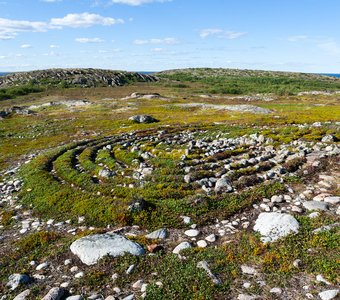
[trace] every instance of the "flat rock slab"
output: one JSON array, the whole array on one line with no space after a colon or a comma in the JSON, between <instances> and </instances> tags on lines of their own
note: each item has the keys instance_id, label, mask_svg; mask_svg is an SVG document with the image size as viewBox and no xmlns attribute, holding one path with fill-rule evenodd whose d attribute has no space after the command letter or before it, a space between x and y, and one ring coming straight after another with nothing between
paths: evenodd
<instances>
[{"instance_id":1,"label":"flat rock slab","mask_svg":"<svg viewBox=\"0 0 340 300\"><path fill-rule=\"evenodd\" d=\"M202 109L203 109L224 110L242 112L258 114L268 114L272 112L271 110L257 106L253 105L219 105L204 103L187 103L185 104L177 104L177 106L184 107L198 107Z\"/></svg>"},{"instance_id":2,"label":"flat rock slab","mask_svg":"<svg viewBox=\"0 0 340 300\"><path fill-rule=\"evenodd\" d=\"M324 201L331 204L335 204L334 205L339 203L340 201L340 196L328 196L330 197L326 197L325 196Z\"/></svg>"},{"instance_id":3,"label":"flat rock slab","mask_svg":"<svg viewBox=\"0 0 340 300\"><path fill-rule=\"evenodd\" d=\"M273 212L269 213L261 213L255 223L254 230L259 232L262 236L262 242L272 242L291 233L297 233L299 229L299 224L293 216L289 214L284 214Z\"/></svg>"},{"instance_id":4,"label":"flat rock slab","mask_svg":"<svg viewBox=\"0 0 340 300\"><path fill-rule=\"evenodd\" d=\"M313 201L307 201L303 203L304 208L308 210L309 211L317 210L324 211L328 210L328 204L324 202L319 201L315 201L311 200Z\"/></svg>"},{"instance_id":5,"label":"flat rock slab","mask_svg":"<svg viewBox=\"0 0 340 300\"><path fill-rule=\"evenodd\" d=\"M99 259L107 255L114 257L121 256L127 253L134 255L143 255L145 252L142 246L125 238L125 237L113 233L100 234L90 235L77 240L71 244L70 248L73 254L77 255L84 264L88 265L92 265L97 263Z\"/></svg>"}]
</instances>

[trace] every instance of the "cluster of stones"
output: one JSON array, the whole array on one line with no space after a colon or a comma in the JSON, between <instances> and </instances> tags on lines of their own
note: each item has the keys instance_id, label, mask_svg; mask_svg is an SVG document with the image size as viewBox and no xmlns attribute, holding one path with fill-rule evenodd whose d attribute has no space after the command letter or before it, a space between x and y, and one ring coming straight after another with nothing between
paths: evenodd
<instances>
[{"instance_id":1,"label":"cluster of stones","mask_svg":"<svg viewBox=\"0 0 340 300\"><path fill-rule=\"evenodd\" d=\"M264 242L272 242L291 233L299 232L299 224L293 215L308 213L311 218L316 217L320 211L340 215L339 205L340 197L333 195L331 191L337 184L340 174L328 175L319 173L319 180L316 184L306 185L304 191L296 192L288 185L285 193L277 195L253 205L253 209L238 213L226 220L216 220L216 224L200 227L189 216L181 216L186 229L172 229L162 228L150 233L136 226L115 229L104 234L89 235L72 243L69 258L65 260L63 266L54 265L48 261L31 261L29 267L33 270L30 276L22 274L11 274L7 284L9 289L16 290L18 286L38 282L47 283L53 273L60 275L53 288L42 299L85 299L72 288L68 288L73 280L82 277L86 274L86 265L96 264L100 258L109 255L114 257L129 253L133 255L144 255L146 249L126 238L130 236L143 236L151 240L160 240L159 244L151 245L147 250L152 253L162 250L169 251L181 257L182 250L193 247L203 248L230 242L236 232L250 228L260 233ZM253 167L259 182L269 180L282 180L282 176L291 175L283 168L283 163L298 157L306 159L306 166L318 167L320 159L331 156L339 156L340 150L336 144L329 144L331 137L326 137L319 143L293 142L289 145L281 145L277 150L270 145L271 141L260 135L247 136L236 138L198 138L203 132L184 132L169 135L163 130L155 134L147 136L130 134L107 138L77 146L74 156L75 162L74 168L80 172L86 172L78 158L82 152L92 146L92 160L96 163L96 156L100 150L111 151L117 146L123 150L138 153L141 159L128 166L117 160L117 167L114 171L104 164L99 163L98 184L102 183L101 179L114 177L118 173L124 174L129 167L133 168L132 176L136 181L136 185L143 185L152 175L154 167L149 160L157 155L151 151L144 151L143 143L153 142L156 147L171 153L176 148L182 155L179 163L184 172L183 180L209 195L237 191L234 185L239 179L229 180L237 170ZM20 211L20 206L16 206L14 193L20 190L22 183L16 176L16 168L6 174L12 178L0 184L1 194L1 205L8 204L18 210L18 215L14 217L16 224L10 236L24 235L31 231L47 230L51 229L65 232L71 235L89 228L83 226L83 218L79 217L78 224L71 224L70 220L59 222L32 218L29 211ZM115 293L105 299L133 299L137 296L146 297L148 282L141 278L135 282L131 282L131 290L123 290L117 286L113 289ZM238 295L238 299L257 299L257 297L246 292L255 284L266 285L264 281L257 279L257 270L251 266L243 265L240 270L250 279L243 284L244 293ZM315 279L330 286L320 291L319 295L320 299L334 299L340 291L326 283L321 274ZM221 284L220 279L212 273L206 261L200 261L197 265L210 279L215 284ZM241 148L246 151L230 157L212 161L210 158L226 151L234 151ZM195 179L194 174L202 170L212 170L214 175L206 178ZM270 292L275 296L284 296L285 291L277 287L271 287ZM16 300L28 299L30 292L29 288L16 296ZM333 228L340 225L336 223L316 229L315 233ZM269 169L263 171L259 166L263 162L270 162ZM102 295L94 293L86 299L103 299ZM307 285L304 289L306 298L312 297ZM65 183L53 168L51 171L57 179ZM161 288L163 284L155 275L155 283ZM112 277L113 285L119 275L114 273ZM126 271L128 275L135 267L131 265ZM84 265L79 265L76 255ZM295 267L299 267L299 262L293 262Z\"/></svg>"}]
</instances>

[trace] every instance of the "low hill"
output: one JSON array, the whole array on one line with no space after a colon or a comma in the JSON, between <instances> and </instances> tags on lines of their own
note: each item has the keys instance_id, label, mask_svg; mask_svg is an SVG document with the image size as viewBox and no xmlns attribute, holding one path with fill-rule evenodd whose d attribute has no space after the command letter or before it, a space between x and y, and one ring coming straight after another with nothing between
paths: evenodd
<instances>
[{"instance_id":1,"label":"low hill","mask_svg":"<svg viewBox=\"0 0 340 300\"><path fill-rule=\"evenodd\" d=\"M252 70L224 69L220 68L191 68L187 69L178 69L159 72L154 75L164 80L176 81L183 83L198 83L203 85L205 92L220 94L237 94L260 93L273 93L281 95L288 95L295 94L299 92L314 91L335 91L340 90L340 78L314 74L287 72Z\"/></svg>"},{"instance_id":2,"label":"low hill","mask_svg":"<svg viewBox=\"0 0 340 300\"><path fill-rule=\"evenodd\" d=\"M13 73L0 77L0 88L31 84L36 85L59 85L64 87L71 86L93 87L96 86L121 86L128 83L135 82L150 82L157 81L156 77L148 75L132 72L117 71L98 69L48 69L46 70L38 70L34 71Z\"/></svg>"}]
</instances>

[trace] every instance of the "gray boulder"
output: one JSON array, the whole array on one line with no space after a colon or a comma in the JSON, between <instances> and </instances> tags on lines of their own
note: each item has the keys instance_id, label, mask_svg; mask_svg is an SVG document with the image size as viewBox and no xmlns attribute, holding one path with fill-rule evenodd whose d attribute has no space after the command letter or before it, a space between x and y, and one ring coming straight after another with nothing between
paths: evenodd
<instances>
[{"instance_id":1,"label":"gray boulder","mask_svg":"<svg viewBox=\"0 0 340 300\"><path fill-rule=\"evenodd\" d=\"M261 213L255 223L254 230L259 232L262 236L262 242L272 242L291 233L297 233L299 229L299 224L295 218L291 215L287 214L282 214L274 212L269 213Z\"/></svg>"},{"instance_id":2,"label":"gray boulder","mask_svg":"<svg viewBox=\"0 0 340 300\"><path fill-rule=\"evenodd\" d=\"M77 240L71 244L70 248L73 254L77 255L84 264L88 265L92 265L97 263L99 259L107 255L114 257L121 256L127 253L134 255L143 255L145 252L143 248L138 244L129 240L122 236L112 233L108 233L106 234L100 234L90 235Z\"/></svg>"},{"instance_id":3,"label":"gray boulder","mask_svg":"<svg viewBox=\"0 0 340 300\"><path fill-rule=\"evenodd\" d=\"M9 280L7 284L7 285L11 290L15 290L19 285L24 284L28 284L31 280L29 276L24 274L17 274L17 273L9 276Z\"/></svg>"},{"instance_id":4,"label":"gray boulder","mask_svg":"<svg viewBox=\"0 0 340 300\"><path fill-rule=\"evenodd\" d=\"M233 191L233 187L231 185L230 181L226 178L222 178L218 179L215 185L215 192L218 193L227 192L231 192Z\"/></svg>"},{"instance_id":5,"label":"gray boulder","mask_svg":"<svg viewBox=\"0 0 340 300\"><path fill-rule=\"evenodd\" d=\"M158 120L148 115L136 115L129 118L129 120L130 120L137 123L151 123L158 122Z\"/></svg>"}]
</instances>

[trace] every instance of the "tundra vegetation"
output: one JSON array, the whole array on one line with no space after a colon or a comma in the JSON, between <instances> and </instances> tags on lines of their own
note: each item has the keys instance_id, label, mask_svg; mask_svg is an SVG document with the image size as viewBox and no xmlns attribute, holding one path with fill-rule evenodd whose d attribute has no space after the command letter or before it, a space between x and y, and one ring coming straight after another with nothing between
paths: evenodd
<instances>
[{"instance_id":1,"label":"tundra vegetation","mask_svg":"<svg viewBox=\"0 0 340 300\"><path fill-rule=\"evenodd\" d=\"M11 299L28 289L30 294L23 299L40 299L54 287L66 297L79 294L79 299L133 299L188 299L303 299L311 297L324 299L322 292L336 291L339 280L339 203L340 79L310 74L220 69L191 69L166 71L147 77L137 74L88 69L84 70L57 70L39 71L32 74L21 73L0 81L0 221L0 294ZM94 265L86 265L69 249L72 243L88 235L114 232L142 246L147 254L139 256L128 254L118 257L104 256ZM299 227L270 242L265 242L266 234L253 230L260 214L272 214L273 218L280 218L278 214L292 216ZM30 280L11 289L7 284L12 274L28 275ZM148 238L146 234L162 228L168 229L166 238ZM157 122L137 122L131 116L152 116ZM177 254L172 251L184 241L191 245Z\"/></svg>"}]
</instances>

